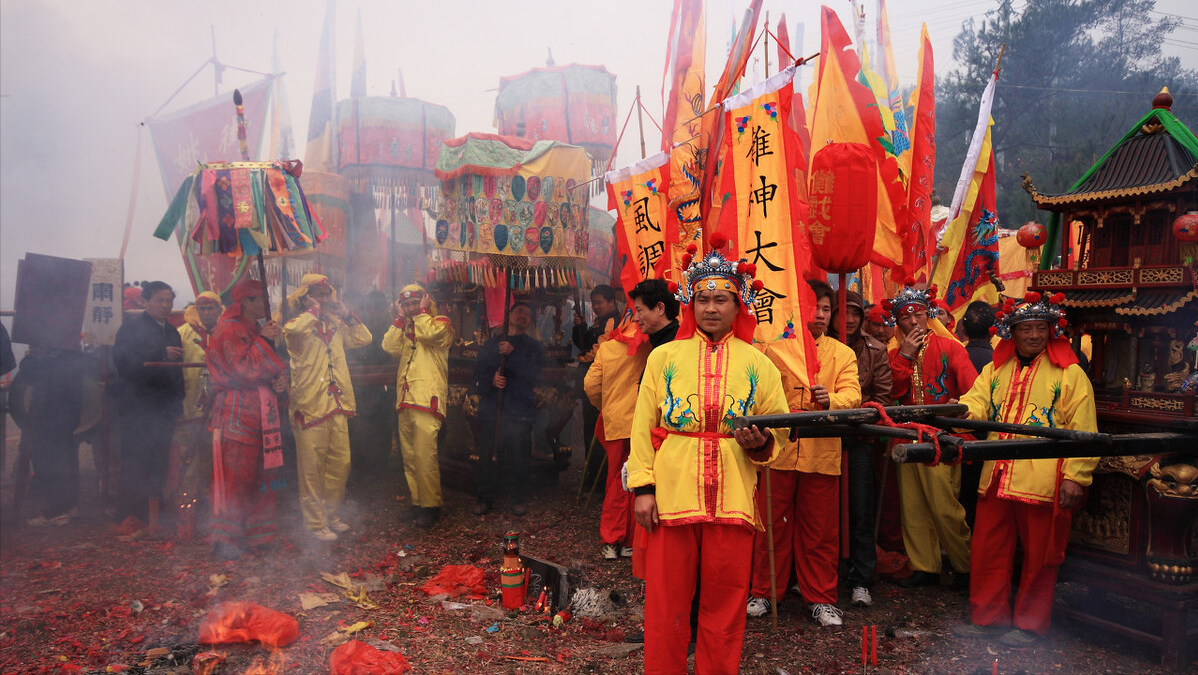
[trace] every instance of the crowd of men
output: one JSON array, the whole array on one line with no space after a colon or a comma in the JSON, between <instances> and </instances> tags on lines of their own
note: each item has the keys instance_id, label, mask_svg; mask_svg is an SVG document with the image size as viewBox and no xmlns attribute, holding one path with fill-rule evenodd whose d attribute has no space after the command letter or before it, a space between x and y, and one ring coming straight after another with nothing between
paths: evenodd
<instances>
[{"instance_id":1,"label":"crowd of men","mask_svg":"<svg viewBox=\"0 0 1198 675\"><path fill-rule=\"evenodd\" d=\"M594 323L576 317L574 334L585 400L584 427L607 460L598 554L605 559L632 558L632 572L645 581L645 673L685 673L688 643L695 643L696 673L737 673L746 617L762 617L792 584L820 627L842 626L841 587L855 605L871 605L879 545L887 540L878 499L899 507L901 534L889 539L910 561L905 588L940 584L947 558L951 583L970 592L971 623L956 630L962 637L995 638L1015 647L1033 644L1047 632L1057 568L1063 559L1072 510L1080 506L1095 459L999 461L971 464L902 465L890 476L885 444L867 437L791 439L786 429L733 429L732 418L795 411L962 402L972 419L1047 425L1093 432L1096 426L1092 389L1065 337L1059 299L1030 294L997 314L983 302L969 306L961 322L966 341L950 333L932 289L908 284L893 298L873 307L849 290L840 335L836 291L821 281L809 281L816 303L806 328L815 348L813 374L793 372L804 338L754 344L754 269L722 255L723 242L714 237L706 254L690 249L679 284L647 279L628 290L630 321L621 321L616 288L593 289ZM299 507L304 527L313 540L331 542L353 527L341 512L353 458L389 452L393 436L363 427L349 359L397 364L395 386L358 390L370 415L392 422L411 501L403 517L424 529L438 524L443 504L437 445L448 404L448 353L457 336L424 287L407 285L391 306L379 293L359 303L365 322L341 300L327 277L309 273L288 297L287 321L268 316L261 283L247 279L232 287L227 308L216 294L200 293L177 330L168 322L176 294L163 282L147 282L138 292L145 308L127 315L112 350L121 441L119 514L144 521L152 535L162 536L163 508L202 498L210 504L213 554L224 561L270 547L276 536L276 494L283 484L283 427L294 433ZM546 346L532 334L534 311L527 303L513 303L501 331L481 344L471 380L478 397L476 517L503 507L516 517L525 515L537 386L546 363ZM79 477L62 468L74 425L37 417L28 427L46 446L37 475L76 484ZM67 402L71 368L41 364L33 351L20 368L25 381L42 382L34 393ZM1015 542L1024 551L1019 592L1010 604ZM57 518L75 505L70 499L48 505L44 515ZM842 510L848 527L842 568ZM72 406L57 406L59 413L80 416Z\"/></svg>"}]
</instances>

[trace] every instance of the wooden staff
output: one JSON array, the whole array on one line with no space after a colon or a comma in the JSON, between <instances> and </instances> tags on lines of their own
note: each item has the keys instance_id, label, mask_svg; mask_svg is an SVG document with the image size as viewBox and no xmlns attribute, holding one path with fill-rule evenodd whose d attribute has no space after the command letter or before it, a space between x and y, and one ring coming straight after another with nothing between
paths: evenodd
<instances>
[{"instance_id":1,"label":"wooden staff","mask_svg":"<svg viewBox=\"0 0 1198 675\"><path fill-rule=\"evenodd\" d=\"M238 136L241 156L243 161L250 161L246 129L245 113L243 103L243 98L239 89L235 89L233 95L237 120ZM263 302L265 310L265 317L268 322L272 315L270 307L270 301L268 289L268 282L265 268L264 257L261 247L259 247L256 257Z\"/></svg>"},{"instance_id":2,"label":"wooden staff","mask_svg":"<svg viewBox=\"0 0 1198 675\"><path fill-rule=\"evenodd\" d=\"M820 411L807 411L781 414L734 417L730 423L733 430L747 428L754 425L763 428L799 427L844 424L876 423L881 420L877 410L873 408L852 408L847 409ZM968 412L968 407L962 404L930 404L926 405L894 406L884 407L886 414L895 422L925 421L932 417L939 416L950 417Z\"/></svg>"},{"instance_id":3,"label":"wooden staff","mask_svg":"<svg viewBox=\"0 0 1198 675\"><path fill-rule=\"evenodd\" d=\"M1093 443L1085 441L1066 441L1050 439L1022 439L966 441L959 446L943 445L940 449L940 462L955 462L960 460L979 461L1006 459L1078 458L1101 456L1123 456L1150 453L1154 454L1187 451L1192 450L1198 442L1197 435L1171 433L1142 433L1134 434L1113 435L1110 448L1096 449ZM897 463L924 463L935 461L935 449L931 443L897 444L891 451L892 459Z\"/></svg>"}]
</instances>

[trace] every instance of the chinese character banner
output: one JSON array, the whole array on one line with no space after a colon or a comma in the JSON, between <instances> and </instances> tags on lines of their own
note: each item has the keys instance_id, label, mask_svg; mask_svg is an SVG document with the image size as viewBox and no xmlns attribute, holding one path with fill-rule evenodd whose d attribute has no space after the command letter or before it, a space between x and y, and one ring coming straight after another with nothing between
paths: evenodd
<instances>
[{"instance_id":1,"label":"chinese character banner","mask_svg":"<svg viewBox=\"0 0 1198 675\"><path fill-rule=\"evenodd\" d=\"M627 258L621 273L621 285L627 291L643 279L662 278L671 258L666 252L665 228L668 220L669 167L670 153L663 152L624 168L609 172L605 176L609 201L608 208L616 212L618 220L616 231L618 251Z\"/></svg>"},{"instance_id":2,"label":"chinese character banner","mask_svg":"<svg viewBox=\"0 0 1198 675\"><path fill-rule=\"evenodd\" d=\"M797 268L793 226L799 214L799 200L793 177L800 155L797 136L787 122L793 97L792 81L796 69L789 67L749 90L724 101L725 121L722 179L724 198L720 228L734 241L738 254L756 267L756 278L765 284L755 303L758 326L756 338L763 342L792 338L804 325L801 319L799 286L803 271Z\"/></svg>"}]
</instances>

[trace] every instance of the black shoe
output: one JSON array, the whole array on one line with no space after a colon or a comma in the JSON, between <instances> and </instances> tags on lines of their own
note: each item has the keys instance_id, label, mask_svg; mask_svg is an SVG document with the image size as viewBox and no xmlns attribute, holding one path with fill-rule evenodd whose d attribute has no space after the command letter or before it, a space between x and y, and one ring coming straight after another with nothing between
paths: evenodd
<instances>
[{"instance_id":1,"label":"black shoe","mask_svg":"<svg viewBox=\"0 0 1198 675\"><path fill-rule=\"evenodd\" d=\"M516 516L524 516L527 512L527 505L523 502L515 502L511 504L510 511L511 515Z\"/></svg>"},{"instance_id":2,"label":"black shoe","mask_svg":"<svg viewBox=\"0 0 1198 675\"><path fill-rule=\"evenodd\" d=\"M913 588L939 585L940 581L939 574L920 571L915 571L910 577L897 581L897 585L903 588Z\"/></svg>"},{"instance_id":3,"label":"black shoe","mask_svg":"<svg viewBox=\"0 0 1198 675\"><path fill-rule=\"evenodd\" d=\"M219 542L214 544L213 549L213 557L218 561L231 561L240 559L243 555L241 548L233 544Z\"/></svg>"},{"instance_id":4,"label":"black shoe","mask_svg":"<svg viewBox=\"0 0 1198 675\"><path fill-rule=\"evenodd\" d=\"M407 504L400 507L399 517L400 523L417 520L421 516L422 509L414 504Z\"/></svg>"},{"instance_id":5,"label":"black shoe","mask_svg":"<svg viewBox=\"0 0 1198 675\"><path fill-rule=\"evenodd\" d=\"M627 633L624 642L629 643L642 644L644 641L644 633L642 632Z\"/></svg>"},{"instance_id":6,"label":"black shoe","mask_svg":"<svg viewBox=\"0 0 1198 675\"><path fill-rule=\"evenodd\" d=\"M441 508L421 508L419 513L414 520L414 524L421 529L427 529L433 527L440 518L440 514Z\"/></svg>"},{"instance_id":7,"label":"black shoe","mask_svg":"<svg viewBox=\"0 0 1198 675\"><path fill-rule=\"evenodd\" d=\"M472 514L478 516L484 515L490 511L492 507L490 502L479 498L472 510Z\"/></svg>"}]
</instances>

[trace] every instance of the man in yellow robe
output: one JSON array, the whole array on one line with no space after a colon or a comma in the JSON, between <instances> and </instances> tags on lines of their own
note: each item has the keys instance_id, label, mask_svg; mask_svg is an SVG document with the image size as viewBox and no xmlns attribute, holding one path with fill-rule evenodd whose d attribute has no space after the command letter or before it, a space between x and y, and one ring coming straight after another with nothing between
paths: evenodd
<instances>
[{"instance_id":1,"label":"man in yellow robe","mask_svg":"<svg viewBox=\"0 0 1198 675\"><path fill-rule=\"evenodd\" d=\"M718 252L725 242L713 235L712 250L691 266L690 253L682 259L688 266L676 291L684 307L677 339L650 352L634 412L627 484L635 492L634 513L637 523L646 529L645 675L686 673L692 599L699 585L698 622L695 671L701 673L738 673L745 625L744 607L748 597L754 527L761 524L754 500L758 467L767 464L786 441L786 430L732 429L729 422L736 416L784 413L789 410L777 368L750 343L756 322L751 309L756 293L744 262L728 261Z\"/></svg>"},{"instance_id":2,"label":"man in yellow robe","mask_svg":"<svg viewBox=\"0 0 1198 675\"><path fill-rule=\"evenodd\" d=\"M837 603L839 554L841 443L839 438L811 438L788 442L770 467L775 589L787 589L792 567L804 602L809 606L813 619L823 627L837 627L843 624ZM825 282L809 281L816 298L815 312L807 327L815 339L819 369L809 392L798 386L799 378L791 373L780 349L803 349L802 340L785 340L772 344L767 355L781 372L790 410L832 410L858 407L862 398L856 356L852 349L827 334L835 293ZM751 596L747 604L748 617L761 617L769 612L770 573L769 544L766 533L758 532L755 538ZM758 511L764 511L766 495L758 491Z\"/></svg>"},{"instance_id":3,"label":"man in yellow robe","mask_svg":"<svg viewBox=\"0 0 1198 675\"><path fill-rule=\"evenodd\" d=\"M210 406L207 367L197 368L183 368L184 388L183 415L177 420L171 448L172 454L167 490L173 496L172 503L181 508L195 509L198 498L205 497L212 474L212 438L206 422ZM178 329L182 341L183 363L205 363L209 338L216 327L224 308L219 295L209 290L197 295L195 303L184 310L184 322Z\"/></svg>"},{"instance_id":4,"label":"man in yellow robe","mask_svg":"<svg viewBox=\"0 0 1198 675\"><path fill-rule=\"evenodd\" d=\"M288 298L292 310L300 312L284 326L283 333L291 361L291 404L292 426L296 441L300 505L305 527L320 541L331 541L350 527L338 517L350 466L347 418L355 414L355 402L344 351L371 343L371 333L336 297L327 277L319 274L305 274L300 285Z\"/></svg>"},{"instance_id":5,"label":"man in yellow robe","mask_svg":"<svg viewBox=\"0 0 1198 675\"><path fill-rule=\"evenodd\" d=\"M442 498L437 450L438 432L443 422L448 390L447 373L448 351L454 340L454 330L447 317L437 315L431 296L418 284L410 284L402 289L395 306L397 317L383 338L382 349L398 358L397 393L398 428L406 479L411 495L414 521L417 526L428 529L440 519Z\"/></svg>"},{"instance_id":6,"label":"man in yellow robe","mask_svg":"<svg viewBox=\"0 0 1198 675\"><path fill-rule=\"evenodd\" d=\"M1098 458L987 460L982 469L971 553L970 622L953 630L960 637L997 637L1005 645L1018 648L1035 645L1049 631L1057 571L1064 558L1074 511L1084 503L1084 488L1090 484ZM995 330L1002 340L975 383L960 401L969 407L969 418L1093 432L1097 430L1093 388L1086 373L1082 370L1064 332L1065 321L1059 294L1050 298L1031 291L1018 306L1008 299ZM1021 578L1015 600L1011 606L1011 579L1017 539L1023 551ZM999 440L1024 437L1000 432Z\"/></svg>"}]
</instances>

